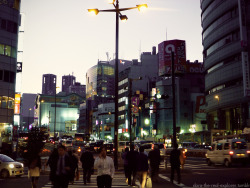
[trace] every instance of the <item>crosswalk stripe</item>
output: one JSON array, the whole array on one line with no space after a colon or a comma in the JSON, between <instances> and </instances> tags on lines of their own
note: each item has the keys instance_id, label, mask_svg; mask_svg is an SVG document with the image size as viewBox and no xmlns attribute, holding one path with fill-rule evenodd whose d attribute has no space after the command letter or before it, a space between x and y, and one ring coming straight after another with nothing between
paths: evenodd
<instances>
[{"instance_id":1,"label":"crosswalk stripe","mask_svg":"<svg viewBox=\"0 0 250 188\"><path fill-rule=\"evenodd\" d=\"M68 188L80 188L84 187L84 186L92 188L92 187L97 188L97 184L96 180L97 176L96 174L91 176L91 182L86 185L84 185L83 179L83 175L81 173L79 180L73 182L75 183L71 184L73 183L69 183ZM114 179L112 181L112 187L115 188L124 187L128 187L128 186L125 181L125 175L122 173L116 173ZM47 183L47 184L40 188L46 188L53 187L52 183L50 182Z\"/></svg>"}]
</instances>

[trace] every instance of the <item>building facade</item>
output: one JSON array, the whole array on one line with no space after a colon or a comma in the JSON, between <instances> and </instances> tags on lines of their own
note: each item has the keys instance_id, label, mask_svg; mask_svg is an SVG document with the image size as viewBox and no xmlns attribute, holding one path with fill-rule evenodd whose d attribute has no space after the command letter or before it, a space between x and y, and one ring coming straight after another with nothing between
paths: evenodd
<instances>
[{"instance_id":1,"label":"building facade","mask_svg":"<svg viewBox=\"0 0 250 188\"><path fill-rule=\"evenodd\" d=\"M78 123L79 115L79 108L81 103L83 102L83 98L79 95L78 94L74 94L64 95L64 92L60 93L55 96L45 95L38 95L36 99L35 112L35 116L34 118L38 120L38 126L47 128L48 132L50 136L54 136L55 133L56 135L57 136L61 136L65 134L72 135L74 135L79 129Z\"/></svg>"},{"instance_id":2,"label":"building facade","mask_svg":"<svg viewBox=\"0 0 250 188\"><path fill-rule=\"evenodd\" d=\"M14 117L14 108L15 92L15 88L17 65L17 57L18 35L18 28L20 20L20 6L21 0L10 0L1 2L0 7L0 144L10 142L12 137L12 132Z\"/></svg>"},{"instance_id":3,"label":"building facade","mask_svg":"<svg viewBox=\"0 0 250 188\"><path fill-rule=\"evenodd\" d=\"M71 75L65 75L63 76L62 77L62 92L66 92L64 93L69 94L70 86L74 86L75 84L75 80L76 80L75 76Z\"/></svg>"},{"instance_id":4,"label":"building facade","mask_svg":"<svg viewBox=\"0 0 250 188\"><path fill-rule=\"evenodd\" d=\"M201 3L201 17L203 32L202 30L204 66L206 75L205 78L205 91L207 107L207 120L208 128L215 132L220 130L220 134L240 134L244 127L250 127L249 111L250 103L249 97L250 95L249 85L250 77L249 71L250 35L250 2L246 0L203 0Z\"/></svg>"},{"instance_id":5,"label":"building facade","mask_svg":"<svg viewBox=\"0 0 250 188\"><path fill-rule=\"evenodd\" d=\"M136 120L136 126L132 126L132 138L140 137L141 133L141 128L145 125L140 111L138 110L140 106L139 105L143 101L145 97L149 96L152 88L152 81L158 77L158 55L157 55L154 47L152 52L143 52L141 55L141 62L138 62L138 60L134 60L129 68L127 68L119 73L118 92L118 131L120 139L125 139L130 131L129 127L131 122L131 126ZM128 110L129 106L129 102L131 102L131 105L134 105L133 109L136 109L136 112L130 111ZM138 101L135 105L133 101L134 100Z\"/></svg>"},{"instance_id":6,"label":"building facade","mask_svg":"<svg viewBox=\"0 0 250 188\"><path fill-rule=\"evenodd\" d=\"M45 74L43 75L42 84L42 94L47 95L54 95L56 94L56 90L57 76L53 74Z\"/></svg>"},{"instance_id":7,"label":"building facade","mask_svg":"<svg viewBox=\"0 0 250 188\"><path fill-rule=\"evenodd\" d=\"M94 96L97 96L105 98L114 98L115 91L114 90L114 78L115 80L114 73L114 67L107 62L103 62L99 61L98 64L92 67L87 71L86 76L86 99L88 99Z\"/></svg>"},{"instance_id":8,"label":"building facade","mask_svg":"<svg viewBox=\"0 0 250 188\"><path fill-rule=\"evenodd\" d=\"M81 83L77 82L75 82L75 85L73 85L69 86L69 93L75 93L81 96L86 99L86 85L81 85Z\"/></svg>"}]
</instances>

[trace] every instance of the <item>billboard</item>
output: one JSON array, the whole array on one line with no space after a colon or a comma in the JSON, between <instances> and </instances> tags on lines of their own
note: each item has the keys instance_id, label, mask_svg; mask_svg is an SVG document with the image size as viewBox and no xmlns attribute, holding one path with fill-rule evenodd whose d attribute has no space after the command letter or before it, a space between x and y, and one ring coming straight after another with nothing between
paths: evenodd
<instances>
[{"instance_id":1,"label":"billboard","mask_svg":"<svg viewBox=\"0 0 250 188\"><path fill-rule=\"evenodd\" d=\"M16 115L20 114L20 109L21 95L20 93L16 93L15 95L15 99L14 112L15 116Z\"/></svg>"},{"instance_id":2,"label":"billboard","mask_svg":"<svg viewBox=\"0 0 250 188\"><path fill-rule=\"evenodd\" d=\"M174 52L174 61L175 73L182 73L186 72L186 52L185 41L183 40L167 40L169 41L164 41L158 45L159 63L159 76L161 76L171 74L171 52Z\"/></svg>"}]
</instances>

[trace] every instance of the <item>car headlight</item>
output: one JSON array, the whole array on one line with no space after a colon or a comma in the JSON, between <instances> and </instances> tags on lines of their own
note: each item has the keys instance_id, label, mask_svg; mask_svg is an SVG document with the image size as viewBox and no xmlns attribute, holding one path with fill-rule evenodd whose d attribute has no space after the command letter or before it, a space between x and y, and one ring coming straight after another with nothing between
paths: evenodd
<instances>
[{"instance_id":1,"label":"car headlight","mask_svg":"<svg viewBox=\"0 0 250 188\"><path fill-rule=\"evenodd\" d=\"M9 164L9 168L14 168L14 164Z\"/></svg>"},{"instance_id":2,"label":"car headlight","mask_svg":"<svg viewBox=\"0 0 250 188\"><path fill-rule=\"evenodd\" d=\"M21 163L21 166L24 167L23 163Z\"/></svg>"}]
</instances>

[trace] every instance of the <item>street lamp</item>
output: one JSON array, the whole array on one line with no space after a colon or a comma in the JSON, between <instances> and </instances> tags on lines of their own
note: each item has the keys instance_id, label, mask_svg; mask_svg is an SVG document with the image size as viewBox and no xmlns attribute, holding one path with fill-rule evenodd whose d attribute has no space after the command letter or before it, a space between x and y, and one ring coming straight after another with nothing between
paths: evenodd
<instances>
[{"instance_id":1,"label":"street lamp","mask_svg":"<svg viewBox=\"0 0 250 188\"><path fill-rule=\"evenodd\" d=\"M216 95L214 97L218 102L219 105L219 97L220 96Z\"/></svg>"},{"instance_id":2,"label":"street lamp","mask_svg":"<svg viewBox=\"0 0 250 188\"><path fill-rule=\"evenodd\" d=\"M29 108L28 123L28 128L29 130L30 118L30 112L32 109L33 108Z\"/></svg>"},{"instance_id":3,"label":"street lamp","mask_svg":"<svg viewBox=\"0 0 250 188\"><path fill-rule=\"evenodd\" d=\"M56 132L55 134L56 126L56 98L57 88L58 88L60 87L55 87L55 113L54 117L55 115L54 124L54 141L56 141Z\"/></svg>"},{"instance_id":4,"label":"street lamp","mask_svg":"<svg viewBox=\"0 0 250 188\"><path fill-rule=\"evenodd\" d=\"M41 122L42 124L41 119L42 107L42 103L44 103L44 100L42 100L40 101L39 112L39 125L41 128Z\"/></svg>"},{"instance_id":5,"label":"street lamp","mask_svg":"<svg viewBox=\"0 0 250 188\"><path fill-rule=\"evenodd\" d=\"M100 12L115 12L116 14L116 42L115 49L116 47L115 68L115 113L114 132L114 143L115 147L114 158L114 163L116 168L118 168L118 161L117 157L118 147L118 54L119 32L119 17L120 15L120 19L127 19L125 20L129 19L120 13L123 11L125 11L133 9L137 9L142 12L143 8L147 8L147 4L136 5L136 7L123 8L119 8L119 0L109 0L107 1L115 7L115 9L100 10L98 9L88 9L88 12L92 13L95 15L96 15Z\"/></svg>"}]
</instances>

